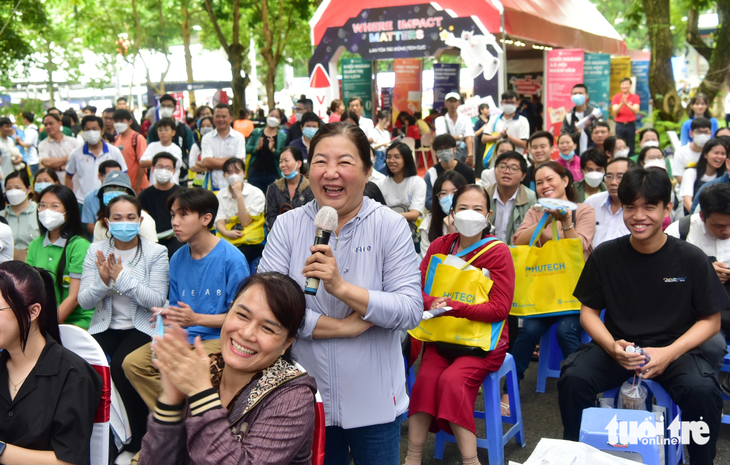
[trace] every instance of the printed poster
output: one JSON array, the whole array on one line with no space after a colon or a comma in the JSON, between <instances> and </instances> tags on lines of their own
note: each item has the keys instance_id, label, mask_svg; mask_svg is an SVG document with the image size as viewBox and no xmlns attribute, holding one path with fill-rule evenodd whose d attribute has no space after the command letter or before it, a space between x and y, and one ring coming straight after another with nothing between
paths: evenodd
<instances>
[{"instance_id":1,"label":"printed poster","mask_svg":"<svg viewBox=\"0 0 730 465\"><path fill-rule=\"evenodd\" d=\"M572 88L575 84L583 83L584 61L584 51L579 49L558 49L547 51L546 70L545 76L546 80L546 89L545 104L547 108L547 112L545 120L546 130L552 133L557 141L565 115L574 105L571 100Z\"/></svg>"},{"instance_id":2,"label":"printed poster","mask_svg":"<svg viewBox=\"0 0 730 465\"><path fill-rule=\"evenodd\" d=\"M392 120L394 124L398 115L402 111L406 111L411 114L420 110L421 106L422 61L419 59L394 59L395 83L393 90L392 111Z\"/></svg>"}]
</instances>

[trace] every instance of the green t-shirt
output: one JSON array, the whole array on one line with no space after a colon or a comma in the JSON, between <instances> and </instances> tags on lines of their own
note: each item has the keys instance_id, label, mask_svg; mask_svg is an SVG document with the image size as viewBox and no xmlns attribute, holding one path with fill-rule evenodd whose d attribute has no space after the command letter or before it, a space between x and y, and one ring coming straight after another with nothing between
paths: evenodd
<instances>
[{"instance_id":1,"label":"green t-shirt","mask_svg":"<svg viewBox=\"0 0 730 465\"><path fill-rule=\"evenodd\" d=\"M69 296L70 282L71 278L81 279L83 265L90 243L86 238L76 236L66 245L66 256L63 274L63 286L59 288L56 278L56 272L63 250L62 246L49 243L44 245L47 236L43 235L33 240L28 247L27 264L45 269L51 273L54 278L55 293L58 307ZM95 309L88 310L77 306L63 323L76 325L84 329L88 329Z\"/></svg>"}]
</instances>

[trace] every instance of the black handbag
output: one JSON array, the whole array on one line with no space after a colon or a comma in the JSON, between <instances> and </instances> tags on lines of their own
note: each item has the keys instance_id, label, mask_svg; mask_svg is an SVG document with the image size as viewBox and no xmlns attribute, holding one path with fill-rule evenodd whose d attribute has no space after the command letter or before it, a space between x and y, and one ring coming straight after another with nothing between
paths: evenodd
<instances>
[{"instance_id":1,"label":"black handbag","mask_svg":"<svg viewBox=\"0 0 730 465\"><path fill-rule=\"evenodd\" d=\"M488 352L479 347L466 346L442 342L435 342L437 353L442 357L451 360L453 360L461 356L473 356L479 358L485 358L488 354Z\"/></svg>"}]
</instances>

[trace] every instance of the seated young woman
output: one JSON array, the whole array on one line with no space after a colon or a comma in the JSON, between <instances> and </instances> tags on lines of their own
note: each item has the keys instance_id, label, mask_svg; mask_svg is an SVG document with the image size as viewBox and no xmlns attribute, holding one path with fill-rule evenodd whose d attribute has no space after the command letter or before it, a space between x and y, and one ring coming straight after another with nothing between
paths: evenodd
<instances>
[{"instance_id":1,"label":"seated young woman","mask_svg":"<svg viewBox=\"0 0 730 465\"><path fill-rule=\"evenodd\" d=\"M80 357L61 346L54 282L50 272L16 261L0 263L0 370L0 428L0 461L3 465L90 464L90 441L94 419L102 395L102 380L99 374Z\"/></svg>"},{"instance_id":2,"label":"seated young woman","mask_svg":"<svg viewBox=\"0 0 730 465\"><path fill-rule=\"evenodd\" d=\"M483 358L467 355L451 358L442 355L434 343L427 343L418 374L411 395L409 421L407 465L420 465L424 447L429 430L433 432L444 430L454 435L464 465L478 465L476 433L473 411L479 388L488 374L500 368L507 352L509 333L506 323L496 348ZM490 278L494 283L489 294L489 303L469 305L462 302L433 297L423 293L424 309L428 310L450 306L449 316L490 323L506 321L514 297L515 271L510 251L506 244L499 244L475 259L471 266L489 270ZM457 233L447 234L436 239L430 246L420 268L423 287L431 256L435 254L455 254L467 249L489 235L490 198L481 186L473 184L461 188L454 195L450 213ZM468 261L488 244L473 250L460 258Z\"/></svg>"},{"instance_id":3,"label":"seated young woman","mask_svg":"<svg viewBox=\"0 0 730 465\"><path fill-rule=\"evenodd\" d=\"M191 351L184 330L178 327L167 329L163 338L156 336L152 345L156 358L153 362L160 371L162 388L155 410L148 420L147 432L143 441L138 465L168 463L180 465L234 463L240 465L310 464L314 429L316 384L313 378L294 365L291 354L291 347L304 320L306 303L303 291L293 279L276 272L267 272L250 276L240 287L221 329L221 353L207 355L198 336Z\"/></svg>"}]
</instances>

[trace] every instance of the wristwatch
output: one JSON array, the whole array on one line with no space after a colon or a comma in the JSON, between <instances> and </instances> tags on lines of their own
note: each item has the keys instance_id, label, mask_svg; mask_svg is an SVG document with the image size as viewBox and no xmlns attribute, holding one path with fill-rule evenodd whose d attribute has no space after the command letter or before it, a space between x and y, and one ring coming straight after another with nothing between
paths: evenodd
<instances>
[{"instance_id":1,"label":"wristwatch","mask_svg":"<svg viewBox=\"0 0 730 465\"><path fill-rule=\"evenodd\" d=\"M6 443L2 441L0 441L0 456L2 456L6 448Z\"/></svg>"}]
</instances>

